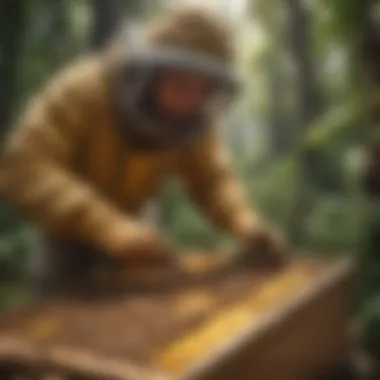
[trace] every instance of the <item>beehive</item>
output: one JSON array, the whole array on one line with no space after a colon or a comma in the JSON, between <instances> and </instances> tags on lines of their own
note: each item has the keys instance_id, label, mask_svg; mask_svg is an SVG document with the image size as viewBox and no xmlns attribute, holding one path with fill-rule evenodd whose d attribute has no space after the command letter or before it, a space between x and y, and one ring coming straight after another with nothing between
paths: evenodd
<instances>
[{"instance_id":1,"label":"beehive","mask_svg":"<svg viewBox=\"0 0 380 380\"><path fill-rule=\"evenodd\" d=\"M63 379L123 379L127 380L180 379L242 379L294 380L311 379L310 374L343 358L347 347L347 331L349 284L352 268L351 261L328 262L306 259L294 263L279 273L267 275L250 271L235 272L209 283L168 288L161 292L135 293L116 298L88 300L54 300L3 316L0 320L0 371L23 372L29 375L54 374Z\"/></svg>"}]
</instances>

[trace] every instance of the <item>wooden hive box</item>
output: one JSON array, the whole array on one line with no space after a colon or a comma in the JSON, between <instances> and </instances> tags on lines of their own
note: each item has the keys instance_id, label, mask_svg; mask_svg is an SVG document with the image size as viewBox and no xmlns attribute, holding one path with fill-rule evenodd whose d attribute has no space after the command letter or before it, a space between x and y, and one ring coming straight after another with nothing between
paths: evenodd
<instances>
[{"instance_id":1,"label":"wooden hive box","mask_svg":"<svg viewBox=\"0 0 380 380\"><path fill-rule=\"evenodd\" d=\"M178 288L155 294L135 294L121 298L96 301L55 300L0 317L0 379L23 373L25 379L43 379L50 374L59 379L153 380L157 379L208 380L230 379L310 380L322 370L343 360L349 347L348 329L350 286L353 264L347 259L330 262L306 259L294 263L280 273L263 276L254 273L236 274L208 286Z\"/></svg>"}]
</instances>

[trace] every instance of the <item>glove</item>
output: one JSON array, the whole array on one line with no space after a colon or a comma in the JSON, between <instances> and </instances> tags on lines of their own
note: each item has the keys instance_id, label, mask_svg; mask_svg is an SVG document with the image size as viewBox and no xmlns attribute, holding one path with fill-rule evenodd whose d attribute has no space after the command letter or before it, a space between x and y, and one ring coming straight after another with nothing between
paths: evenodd
<instances>
[{"instance_id":1,"label":"glove","mask_svg":"<svg viewBox=\"0 0 380 380\"><path fill-rule=\"evenodd\" d=\"M151 227L141 222L128 220L124 223L120 223L116 228L114 228L111 236L112 242L112 253L120 258L129 265L166 265L172 262L175 256L173 250L167 242Z\"/></svg>"},{"instance_id":2,"label":"glove","mask_svg":"<svg viewBox=\"0 0 380 380\"><path fill-rule=\"evenodd\" d=\"M286 265L288 258L286 243L284 238L280 232L263 225L258 225L248 231L243 239L244 247L243 255L249 264L259 267L271 269L279 269Z\"/></svg>"}]
</instances>

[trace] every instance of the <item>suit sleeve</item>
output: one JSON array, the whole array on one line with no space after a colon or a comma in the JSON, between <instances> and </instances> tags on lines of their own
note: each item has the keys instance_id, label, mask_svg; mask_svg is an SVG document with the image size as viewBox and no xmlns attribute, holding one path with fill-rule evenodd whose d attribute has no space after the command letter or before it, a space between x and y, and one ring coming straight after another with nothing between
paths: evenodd
<instances>
[{"instance_id":1,"label":"suit sleeve","mask_svg":"<svg viewBox=\"0 0 380 380\"><path fill-rule=\"evenodd\" d=\"M2 180L6 198L31 219L38 222L44 229L53 233L79 239L107 251L117 253L118 247L113 246L114 236L119 225L123 224L127 229L128 221L69 167L84 135L84 129L89 122L88 115L92 106L89 95L93 94L91 68L82 63L58 75L42 92L33 99L26 112L7 138L3 154L2 171Z\"/></svg>"},{"instance_id":2,"label":"suit sleeve","mask_svg":"<svg viewBox=\"0 0 380 380\"><path fill-rule=\"evenodd\" d=\"M227 152L214 134L210 133L181 157L178 171L185 188L193 201L199 206L205 215L209 217L211 221L214 225L227 231L238 238L243 238L253 230L259 221L246 196L241 185L237 179L231 166Z\"/></svg>"}]
</instances>

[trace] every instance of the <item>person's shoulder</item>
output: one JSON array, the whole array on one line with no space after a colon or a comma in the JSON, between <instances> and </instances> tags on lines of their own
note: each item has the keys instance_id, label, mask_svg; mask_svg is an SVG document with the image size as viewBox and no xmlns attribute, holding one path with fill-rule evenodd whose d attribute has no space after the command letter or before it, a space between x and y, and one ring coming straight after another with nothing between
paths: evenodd
<instances>
[{"instance_id":1,"label":"person's shoulder","mask_svg":"<svg viewBox=\"0 0 380 380\"><path fill-rule=\"evenodd\" d=\"M49 103L63 102L76 107L91 107L104 101L107 93L106 82L104 76L104 66L102 61L97 55L90 55L88 56L83 56L70 63L66 66L62 68L54 75L50 79L44 87L37 98L42 99Z\"/></svg>"},{"instance_id":2,"label":"person's shoulder","mask_svg":"<svg viewBox=\"0 0 380 380\"><path fill-rule=\"evenodd\" d=\"M61 69L51 80L48 87L59 86L77 88L83 92L87 92L91 89L92 90L101 84L103 76L103 68L102 61L97 55L90 55L78 58Z\"/></svg>"}]
</instances>

